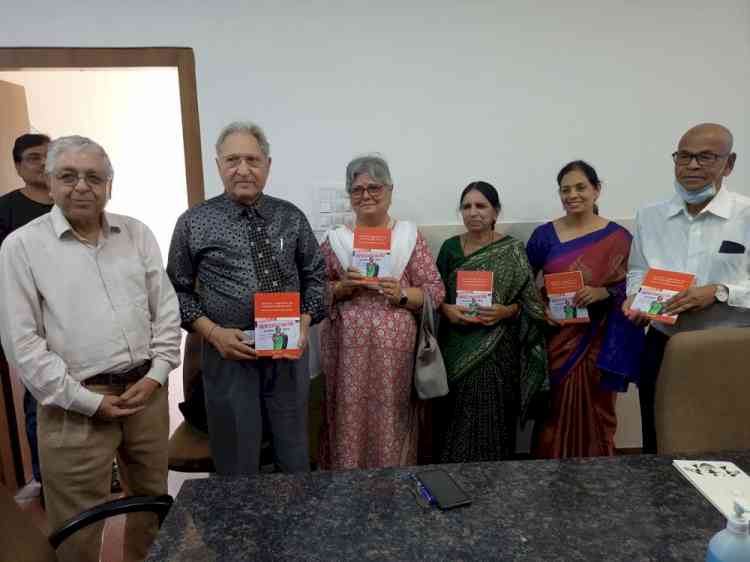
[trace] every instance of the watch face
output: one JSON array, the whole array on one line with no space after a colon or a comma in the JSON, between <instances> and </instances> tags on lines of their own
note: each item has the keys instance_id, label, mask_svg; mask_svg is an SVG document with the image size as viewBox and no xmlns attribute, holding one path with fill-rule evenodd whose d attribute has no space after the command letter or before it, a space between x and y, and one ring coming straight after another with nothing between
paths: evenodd
<instances>
[{"instance_id":1,"label":"watch face","mask_svg":"<svg viewBox=\"0 0 750 562\"><path fill-rule=\"evenodd\" d=\"M727 302L729 295L728 290L724 285L719 285L715 292L715 296L716 300L723 303Z\"/></svg>"}]
</instances>

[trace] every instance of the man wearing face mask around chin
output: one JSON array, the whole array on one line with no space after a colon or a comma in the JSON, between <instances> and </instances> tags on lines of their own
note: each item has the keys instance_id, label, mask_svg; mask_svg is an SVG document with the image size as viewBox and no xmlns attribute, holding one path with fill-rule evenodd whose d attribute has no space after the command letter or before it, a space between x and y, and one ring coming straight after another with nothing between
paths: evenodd
<instances>
[{"instance_id":1,"label":"man wearing face mask around chin","mask_svg":"<svg viewBox=\"0 0 750 562\"><path fill-rule=\"evenodd\" d=\"M639 325L646 325L649 321L643 313L629 309L649 267L695 274L695 283L691 288L676 295L664 304L664 314L680 314L677 323L672 326L653 321L646 337L643 354L639 392L641 408L644 453L657 453L654 413L656 379L660 369L666 344L670 336L683 331L750 325L750 257L747 251L747 234L750 230L750 199L730 191L722 185L724 179L731 174L736 160L731 132L725 126L705 123L691 128L683 135L673 156L675 164L675 195L668 201L651 205L639 210L630 254L627 281L627 297L622 309L630 320Z\"/></svg>"}]
</instances>

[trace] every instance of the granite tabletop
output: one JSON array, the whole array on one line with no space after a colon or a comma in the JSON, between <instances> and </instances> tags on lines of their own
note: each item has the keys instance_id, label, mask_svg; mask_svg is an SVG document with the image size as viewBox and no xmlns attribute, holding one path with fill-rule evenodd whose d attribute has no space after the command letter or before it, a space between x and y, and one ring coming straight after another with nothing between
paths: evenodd
<instances>
[{"instance_id":1,"label":"granite tabletop","mask_svg":"<svg viewBox=\"0 0 750 562\"><path fill-rule=\"evenodd\" d=\"M186 481L150 552L149 561L342 560L486 560L532 561L537 560L586 561L703 561L710 536L725 527L725 519L671 465L672 457L634 455L608 458L549 461L519 461L442 465L471 496L473 504L445 512L421 506L415 499L408 475L426 467L390 469L316 472L300 475L271 474L254 477L215 477ZM750 474L750 451L740 451L676 457L733 461Z\"/></svg>"}]
</instances>

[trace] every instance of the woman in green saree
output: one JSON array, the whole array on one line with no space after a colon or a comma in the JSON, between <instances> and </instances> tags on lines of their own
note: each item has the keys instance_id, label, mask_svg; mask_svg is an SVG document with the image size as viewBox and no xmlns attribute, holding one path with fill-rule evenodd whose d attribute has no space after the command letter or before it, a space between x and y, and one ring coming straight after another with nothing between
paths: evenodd
<instances>
[{"instance_id":1,"label":"woman in green saree","mask_svg":"<svg viewBox=\"0 0 750 562\"><path fill-rule=\"evenodd\" d=\"M537 394L549 388L544 330L545 326L544 306L536 288L522 242L495 232L495 225L500 209L498 193L491 184L479 181L467 185L460 198L460 209L467 232L443 242L436 264L448 292L441 311L445 318L440 327L439 340L448 375L449 395L439 401L435 418L439 462L493 461L513 457L518 420L526 422L530 404ZM493 275L492 306L479 307L479 316L469 315L469 308L456 305L457 275L458 271L491 271Z\"/></svg>"}]
</instances>

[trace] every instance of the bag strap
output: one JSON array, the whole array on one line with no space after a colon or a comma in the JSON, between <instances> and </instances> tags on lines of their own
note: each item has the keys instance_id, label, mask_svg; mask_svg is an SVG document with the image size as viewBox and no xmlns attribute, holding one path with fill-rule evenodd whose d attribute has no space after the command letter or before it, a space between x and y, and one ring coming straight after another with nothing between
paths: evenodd
<instances>
[{"instance_id":1,"label":"bag strap","mask_svg":"<svg viewBox=\"0 0 750 562\"><path fill-rule=\"evenodd\" d=\"M427 330L430 334L435 335L435 316L431 298L429 292L423 289L422 322L423 325L422 330Z\"/></svg>"}]
</instances>

